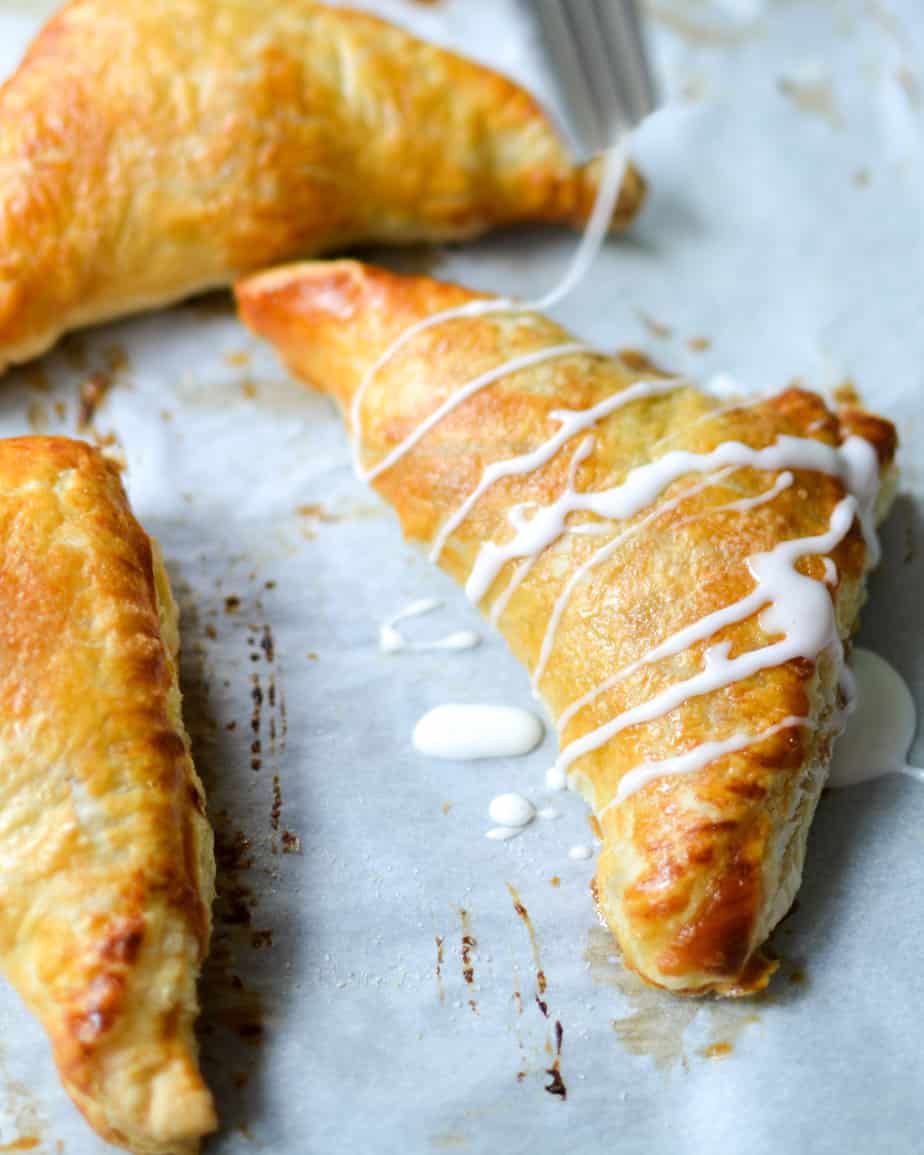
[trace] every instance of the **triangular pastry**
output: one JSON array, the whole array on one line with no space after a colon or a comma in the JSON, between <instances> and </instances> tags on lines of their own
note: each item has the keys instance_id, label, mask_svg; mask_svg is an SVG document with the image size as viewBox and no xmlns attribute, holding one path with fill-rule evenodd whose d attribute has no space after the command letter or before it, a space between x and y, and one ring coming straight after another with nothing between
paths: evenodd
<instances>
[{"instance_id":1,"label":"triangular pastry","mask_svg":"<svg viewBox=\"0 0 924 1155\"><path fill-rule=\"evenodd\" d=\"M270 339L298 377L336 396L350 423L360 470L397 510L406 535L423 543L490 616L528 669L560 732L561 752L554 772L587 798L602 845L595 882L596 900L629 965L650 982L682 993L742 994L762 987L774 967L760 947L790 905L800 882L806 838L849 690L843 653L863 598L865 573L876 559L875 524L893 492L895 433L890 423L854 408L831 412L819 397L796 388L762 400L720 401L633 358L587 350L553 322L533 313L481 312L466 289L347 262L286 267L251 278L237 287L240 312L248 326ZM469 313L406 333L432 314L461 306Z\"/></svg>"},{"instance_id":2,"label":"triangular pastry","mask_svg":"<svg viewBox=\"0 0 924 1155\"><path fill-rule=\"evenodd\" d=\"M0 90L0 368L41 353L68 329L171 302L269 264L363 242L402 242L470 237L495 226L528 221L585 222L594 201L601 166L575 167L547 117L529 94L505 78L369 15L300 0L70 0L39 34L13 77ZM642 202L642 179L629 169L613 224L626 224Z\"/></svg>"},{"instance_id":3,"label":"triangular pastry","mask_svg":"<svg viewBox=\"0 0 924 1155\"><path fill-rule=\"evenodd\" d=\"M197 975L208 946L214 881L212 836L181 716L177 671L177 611L158 550L134 520L116 470L91 446L62 438L22 437L0 443L0 968L47 1031L64 1087L101 1137L137 1152L168 1155L196 1151L198 1138L217 1125L212 1099L198 1069L194 1033Z\"/></svg>"}]
</instances>

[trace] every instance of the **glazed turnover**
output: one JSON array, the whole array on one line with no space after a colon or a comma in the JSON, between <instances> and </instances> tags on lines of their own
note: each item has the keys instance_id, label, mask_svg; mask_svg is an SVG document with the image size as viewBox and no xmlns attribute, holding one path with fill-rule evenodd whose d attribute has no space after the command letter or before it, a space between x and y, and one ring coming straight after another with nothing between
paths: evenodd
<instances>
[{"instance_id":1,"label":"glazed turnover","mask_svg":"<svg viewBox=\"0 0 924 1155\"><path fill-rule=\"evenodd\" d=\"M762 400L721 401L638 360L590 350L548 319L426 278L401 277L354 262L279 268L238 285L239 308L246 323L273 342L296 376L338 398L350 425L359 470L396 509L407 537L421 541L497 624L559 725L561 752L554 772L586 797L602 842L595 883L596 900L629 965L648 981L681 993L742 994L764 986L774 966L760 949L799 887L807 836L849 690L843 658L863 598L865 574L877 557L875 526L893 494L895 437L892 425L855 407L832 412L818 396L795 388Z\"/></svg>"}]
</instances>

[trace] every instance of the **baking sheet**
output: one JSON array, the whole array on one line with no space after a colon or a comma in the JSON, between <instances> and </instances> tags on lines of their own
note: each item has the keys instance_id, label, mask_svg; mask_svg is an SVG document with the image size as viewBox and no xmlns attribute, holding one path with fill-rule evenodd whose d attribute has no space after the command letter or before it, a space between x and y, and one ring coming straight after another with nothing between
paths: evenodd
<instances>
[{"instance_id":1,"label":"baking sheet","mask_svg":"<svg viewBox=\"0 0 924 1155\"><path fill-rule=\"evenodd\" d=\"M0 393L0 433L84 431L123 456L135 512L162 544L183 610L185 706L219 839L220 878L214 949L203 980L202 1057L223 1117L214 1153L461 1152L626 1153L919 1152L924 1128L919 896L924 892L924 789L893 777L825 797L817 813L799 907L773 938L784 964L767 996L734 1004L677 1002L623 975L593 917L587 886L593 864L569 861L567 848L588 838L585 807L575 796L554 799L564 815L504 845L484 840L489 798L511 788L540 801L552 740L526 759L468 765L425 761L410 749L411 725L426 708L450 700L532 705L526 676L453 585L400 540L392 516L354 478L332 406L289 382L270 354L236 324L226 297L220 296L69 339L46 360L10 375ZM751 387L776 388L795 378L827 390L848 378L901 428L904 489L888 526L861 638L900 668L922 704L924 293L924 173L921 108L924 23L916 0L655 1L650 22L658 68L672 106L641 129L633 150L651 183L651 200L629 239L609 246L589 279L558 311L582 336L615 347L630 345L702 380L726 371ZM58 1087L41 1033L8 990L0 989L0 1148L91 1155L103 1150ZM388 260L501 291L530 292L552 280L575 243L565 233L525 232L454 250L424 249ZM537 74L520 7L500 0L449 0L427 6L396 0L374 5L548 89ZM485 634L472 653L384 656L376 648L379 622L413 598L443 599L442 614L409 627L420 636L468 626ZM0 2L0 68L12 68L43 4ZM548 1018L536 1001L540 966ZM530 918L516 914L511 886Z\"/></svg>"}]
</instances>

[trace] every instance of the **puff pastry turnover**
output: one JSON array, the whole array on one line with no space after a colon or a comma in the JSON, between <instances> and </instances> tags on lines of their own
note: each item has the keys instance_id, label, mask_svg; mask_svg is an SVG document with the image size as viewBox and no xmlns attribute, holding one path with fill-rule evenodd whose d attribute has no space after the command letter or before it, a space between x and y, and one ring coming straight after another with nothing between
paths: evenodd
<instances>
[{"instance_id":1,"label":"puff pastry turnover","mask_svg":"<svg viewBox=\"0 0 924 1155\"><path fill-rule=\"evenodd\" d=\"M214 878L212 836L181 716L177 672L177 611L159 554L130 512L118 475L99 453L85 444L60 438L27 437L0 442L0 962L3 972L45 1027L66 1090L102 1137L139 1153L193 1153L199 1136L217 1125L212 1099L198 1070L193 1029L197 1012L196 979L208 943Z\"/></svg>"},{"instance_id":2,"label":"puff pastry turnover","mask_svg":"<svg viewBox=\"0 0 924 1155\"><path fill-rule=\"evenodd\" d=\"M845 691L840 688L844 648L858 616L866 571L875 559L874 520L887 506L894 479L895 432L890 423L854 408L832 413L818 396L795 388L757 402L723 403L626 355L619 359L579 348L560 327L539 315L508 312L457 317L413 334L371 377L370 368L409 325L475 298L463 288L342 262L283 267L237 286L243 321L271 340L297 376L337 397L350 422L363 472L398 512L406 536L429 544L433 555L494 618L515 653L525 662L560 731L559 770L590 804L602 845L595 882L596 900L629 965L650 982L680 993L744 994L764 986L773 968L761 945L791 904L801 878L807 833L823 783Z\"/></svg>"},{"instance_id":3,"label":"puff pastry turnover","mask_svg":"<svg viewBox=\"0 0 924 1155\"><path fill-rule=\"evenodd\" d=\"M542 110L524 90L485 68L421 41L370 15L301 0L70 0L39 34L15 75L0 90L0 367L39 354L67 329L170 302L280 260L358 243L466 238L494 226L522 221L584 222L593 204L600 167L575 168ZM630 169L614 219L618 226L631 218L642 200L642 180Z\"/></svg>"}]
</instances>

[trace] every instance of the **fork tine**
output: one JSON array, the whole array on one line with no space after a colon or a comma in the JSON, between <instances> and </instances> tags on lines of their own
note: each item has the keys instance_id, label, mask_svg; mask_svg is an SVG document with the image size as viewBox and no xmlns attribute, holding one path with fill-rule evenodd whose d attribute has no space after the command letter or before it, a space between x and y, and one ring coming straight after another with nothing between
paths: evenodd
<instances>
[{"instance_id":1,"label":"fork tine","mask_svg":"<svg viewBox=\"0 0 924 1155\"><path fill-rule=\"evenodd\" d=\"M647 62L635 0L534 0L533 7L538 15L547 52L556 70L557 79L569 112L570 128L577 141L579 154L584 158L609 146L656 106L655 92Z\"/></svg>"},{"instance_id":2,"label":"fork tine","mask_svg":"<svg viewBox=\"0 0 924 1155\"><path fill-rule=\"evenodd\" d=\"M544 42L564 98L569 116L569 127L577 138L575 142L579 149L596 152L605 146L606 132L590 83L588 72L582 59L579 38L575 31L575 17L570 4L557 0L535 0Z\"/></svg>"}]
</instances>

